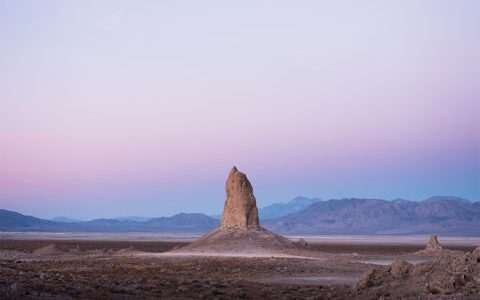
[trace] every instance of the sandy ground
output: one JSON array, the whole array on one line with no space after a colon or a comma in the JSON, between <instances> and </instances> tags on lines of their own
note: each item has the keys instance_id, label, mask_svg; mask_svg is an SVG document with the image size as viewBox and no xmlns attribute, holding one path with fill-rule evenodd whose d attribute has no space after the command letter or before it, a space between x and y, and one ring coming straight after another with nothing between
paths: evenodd
<instances>
[{"instance_id":1,"label":"sandy ground","mask_svg":"<svg viewBox=\"0 0 480 300\"><path fill-rule=\"evenodd\" d=\"M101 241L105 240L110 241L148 241L171 242L192 242L204 234L184 233L186 234L170 233L73 233L15 232L0 232L0 240L4 239L35 240L84 240ZM309 236L295 235L286 237L292 240L304 239L311 244L333 244L337 245L341 244L350 245L370 245L374 244L383 245L415 245L423 247L427 242L430 236L389 236L341 235L336 236L334 235L321 236L323 235ZM449 246L473 246L480 245L480 237L447 237L441 236L441 244Z\"/></svg>"},{"instance_id":2,"label":"sandy ground","mask_svg":"<svg viewBox=\"0 0 480 300\"><path fill-rule=\"evenodd\" d=\"M156 253L142 252L138 252L131 255L138 257L148 257L152 258L157 257L162 257L166 258L171 257L215 257L248 258L287 258L294 259L317 260L324 260L324 258L308 256L293 255L277 253L266 253L232 252L174 252Z\"/></svg>"},{"instance_id":3,"label":"sandy ground","mask_svg":"<svg viewBox=\"0 0 480 300\"><path fill-rule=\"evenodd\" d=\"M186 233L184 234L158 233L60 233L38 232L0 232L0 240L4 239L7 240L70 240L105 241L149 241L172 242L191 242L199 238L203 234L190 234Z\"/></svg>"},{"instance_id":4,"label":"sandy ground","mask_svg":"<svg viewBox=\"0 0 480 300\"><path fill-rule=\"evenodd\" d=\"M85 234L11 234L1 233L0 238L0 299L51 298L67 299L72 298L96 299L101 298L143 299L147 298L182 299L379 299L369 294L355 294L353 287L365 271L373 267L372 263L387 264L397 259L412 260L430 259L424 256L419 257L416 252L424 247L428 237L395 237L395 243L389 242L388 237L351 237L350 243L347 237L307 237L312 256L242 253L175 254L165 252L185 245L192 236L129 234L125 235ZM463 252L472 251L479 240L455 238L448 239L439 237L445 248ZM464 299L461 295L448 296L444 299ZM394 294L386 297L395 299Z\"/></svg>"}]
</instances>

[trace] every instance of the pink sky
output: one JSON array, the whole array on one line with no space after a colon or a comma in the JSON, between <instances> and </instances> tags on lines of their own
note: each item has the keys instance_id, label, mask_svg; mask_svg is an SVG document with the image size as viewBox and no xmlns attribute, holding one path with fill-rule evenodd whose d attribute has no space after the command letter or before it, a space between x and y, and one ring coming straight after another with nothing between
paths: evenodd
<instances>
[{"instance_id":1,"label":"pink sky","mask_svg":"<svg viewBox=\"0 0 480 300\"><path fill-rule=\"evenodd\" d=\"M454 195L480 200L480 44L480 7L476 1L437 2L433 1L364 4L343 2L294 4L289 2L216 3L135 1L5 2L0 3L0 201L0 207L46 217L61 215L86 218L126 215L167 215L182 211L219 212L222 206L224 178L234 163L252 179L260 205L289 200L298 195L323 197L368 197L422 199L435 194Z\"/></svg>"}]
</instances>

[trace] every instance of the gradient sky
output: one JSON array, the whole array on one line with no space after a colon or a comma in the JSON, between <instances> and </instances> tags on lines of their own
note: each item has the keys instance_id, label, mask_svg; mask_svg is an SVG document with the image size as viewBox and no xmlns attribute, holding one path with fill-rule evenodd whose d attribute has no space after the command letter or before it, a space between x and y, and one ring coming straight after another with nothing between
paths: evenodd
<instances>
[{"instance_id":1,"label":"gradient sky","mask_svg":"<svg viewBox=\"0 0 480 300\"><path fill-rule=\"evenodd\" d=\"M223 207L225 178L234 163L251 178L259 206L289 200L298 195L332 198L355 197L403 198L421 200L433 195L454 195L480 201L480 1L103 1L2 1L0 5L0 207L47 218L60 215L85 219L131 215L156 216L185 212L219 213Z\"/></svg>"}]
</instances>

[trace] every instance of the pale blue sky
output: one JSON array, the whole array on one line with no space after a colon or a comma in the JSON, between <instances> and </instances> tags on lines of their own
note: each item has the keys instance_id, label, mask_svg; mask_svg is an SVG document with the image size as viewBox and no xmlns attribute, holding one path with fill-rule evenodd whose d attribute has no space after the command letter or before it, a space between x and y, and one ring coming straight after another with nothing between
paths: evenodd
<instances>
[{"instance_id":1,"label":"pale blue sky","mask_svg":"<svg viewBox=\"0 0 480 300\"><path fill-rule=\"evenodd\" d=\"M260 206L301 195L324 198L365 197L423 199L433 195L453 195L480 200L480 16L480 1L0 1L0 191L0 207L45 217L60 215L82 218L107 217L122 215L168 215L183 211L219 213L223 205L225 177L234 163L251 178Z\"/></svg>"}]
</instances>

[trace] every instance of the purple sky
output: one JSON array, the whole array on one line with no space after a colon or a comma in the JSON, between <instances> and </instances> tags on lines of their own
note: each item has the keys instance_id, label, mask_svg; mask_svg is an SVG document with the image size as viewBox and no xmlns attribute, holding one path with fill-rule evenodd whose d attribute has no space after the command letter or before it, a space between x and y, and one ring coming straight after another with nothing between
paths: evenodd
<instances>
[{"instance_id":1,"label":"purple sky","mask_svg":"<svg viewBox=\"0 0 480 300\"><path fill-rule=\"evenodd\" d=\"M185 212L219 213L223 207L225 178L234 163L252 179L259 206L288 200L299 195L325 198L359 197L400 198L421 200L432 195L454 195L480 201L480 1L257 1L0 1L0 207L43 217L63 215L80 218L109 217L127 215L157 216Z\"/></svg>"}]
</instances>

